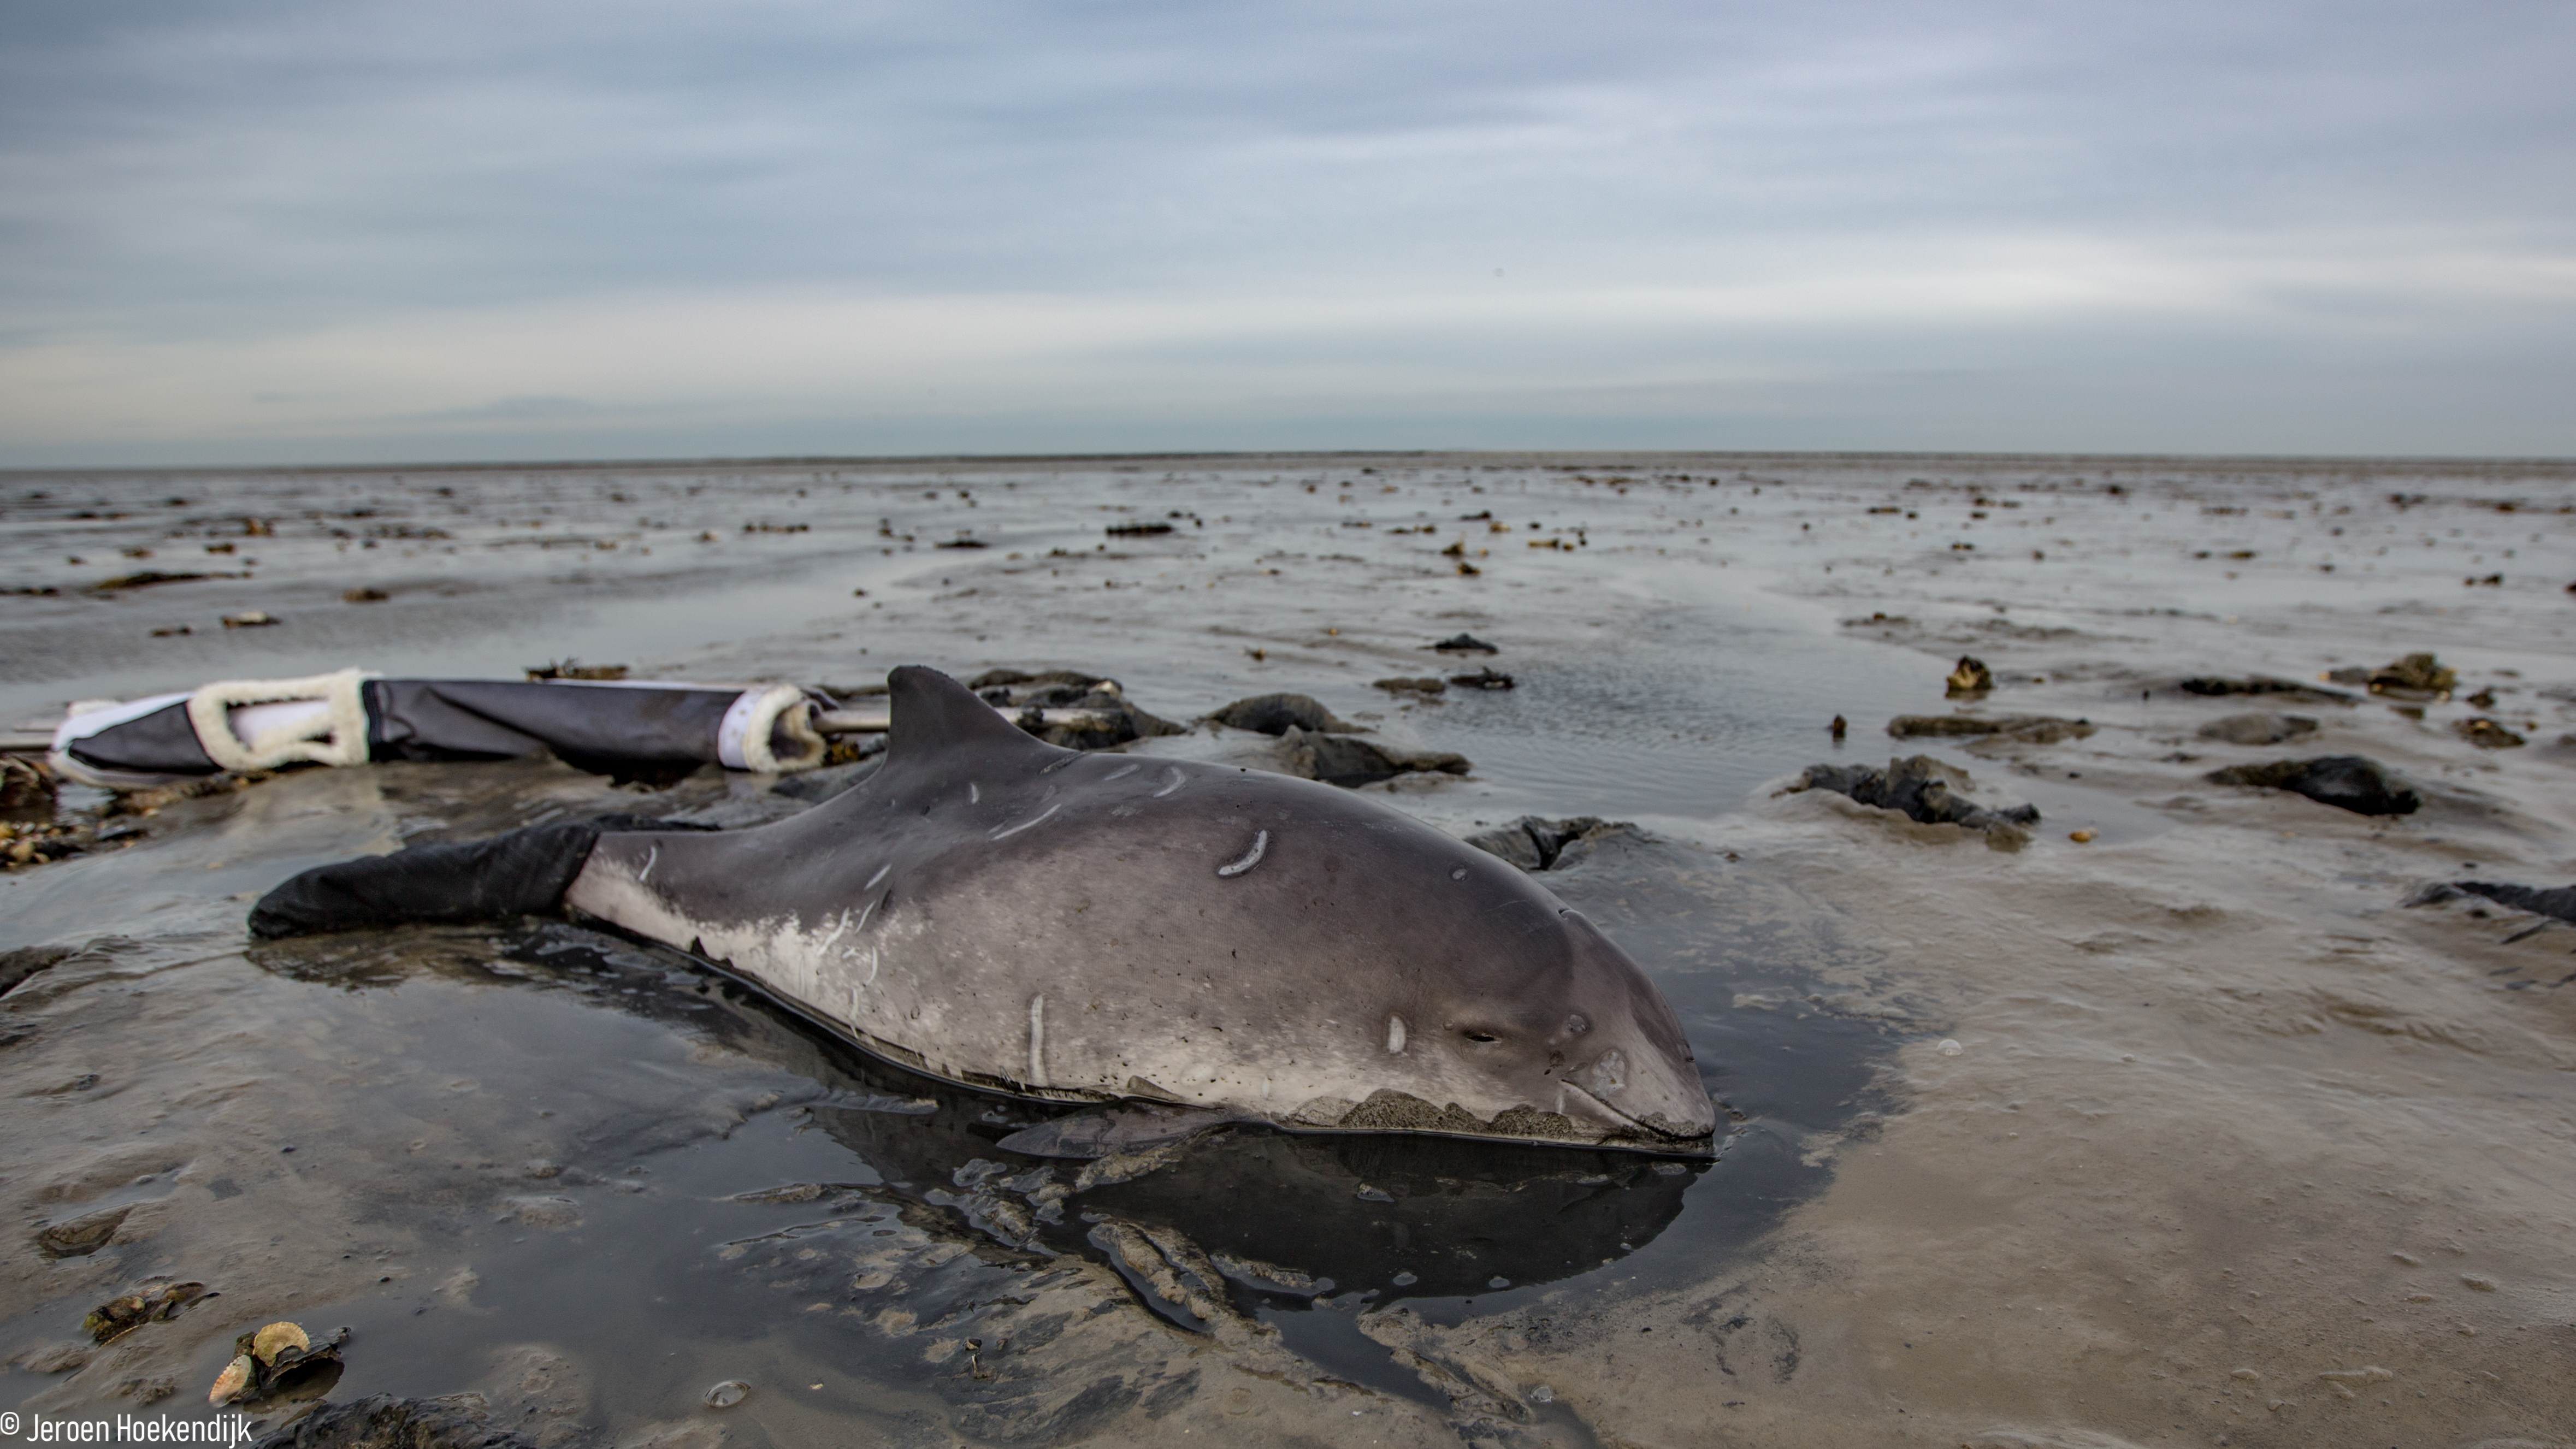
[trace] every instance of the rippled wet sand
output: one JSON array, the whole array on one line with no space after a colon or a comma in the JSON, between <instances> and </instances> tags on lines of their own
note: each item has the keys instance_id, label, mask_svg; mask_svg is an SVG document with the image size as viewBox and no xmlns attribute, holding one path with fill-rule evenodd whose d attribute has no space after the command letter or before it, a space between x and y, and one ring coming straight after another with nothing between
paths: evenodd
<instances>
[{"instance_id":1,"label":"rippled wet sand","mask_svg":"<svg viewBox=\"0 0 2576 1449\"><path fill-rule=\"evenodd\" d=\"M745 824L798 807L749 781L693 780L651 796L546 763L311 771L164 809L129 848L10 874L0 886L0 946L80 946L5 998L5 1181L21 1232L6 1258L6 1402L55 1411L194 1407L241 1329L279 1317L356 1329L334 1397L483 1391L499 1420L544 1443L1316 1440L1356 1443L2558 1444L2576 1421L2569 931L2492 906L2398 904L2436 878L2567 883L2576 473L2556 467L1677 457L1606 459L1385 458L7 479L0 562L22 594L0 626L0 708L34 718L67 700L342 667L494 675L569 654L684 677L866 682L891 664L1093 668L1174 720L1265 690L1302 690L1399 742L1467 754L1476 773L1371 789L1460 834L1528 812L1633 819L1644 831L1546 879L1657 973L1736 1124L1720 1161L1678 1173L1594 1154L1236 1133L1127 1182L1092 1182L991 1148L1029 1109L940 1088L852 1055L678 956L560 925L246 946L245 900L305 864L613 804ZM1922 752L1968 768L1983 799L2037 803L2044 821L2020 851L1783 786L1802 766ZM2204 781L2221 764L2367 753L2417 781L2427 808L2385 820ZM2460 700L2199 698L2179 677L2318 674L2423 648L2461 669ZM1889 716L1946 713L1941 678L1965 651L1999 676L1981 711L2085 717L2097 732L2049 745L1886 739ZM202 1280L223 1294L81 1358L81 1314L152 1274ZM1408 704L1368 682L1475 667L1420 646L1466 629L1520 685ZM2200 726L2267 706L2321 721L2295 746L2224 745ZM38 1229L124 1209L104 1247L48 1259ZM87 593L80 586L182 558L226 577ZM1261 737L1203 732L1132 747L1257 760ZM2530 741L2488 751L2452 728L2478 714ZM698 1401L722 1378L754 1385L732 1409ZM225 631L216 617L250 607L285 622Z\"/></svg>"}]
</instances>

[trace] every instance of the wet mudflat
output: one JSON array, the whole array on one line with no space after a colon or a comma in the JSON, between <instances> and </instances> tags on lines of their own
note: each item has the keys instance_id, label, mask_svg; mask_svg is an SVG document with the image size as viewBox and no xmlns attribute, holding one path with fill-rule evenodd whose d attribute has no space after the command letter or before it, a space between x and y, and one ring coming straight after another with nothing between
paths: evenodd
<instances>
[{"instance_id":1,"label":"wet mudflat","mask_svg":"<svg viewBox=\"0 0 2576 1449\"><path fill-rule=\"evenodd\" d=\"M249 895L319 860L611 807L749 824L802 806L749 778L623 788L550 762L305 771L132 819L131 839L0 883L0 947L77 946L5 997L6 1400L50 1412L193 1411L242 1330L279 1318L354 1331L331 1399L481 1392L489 1418L535 1443L1313 1440L1358 1443L2556 1443L2576 1416L2563 1368L2576 1341L2568 928L2479 898L2400 904L2437 879L2567 883L2576 478L2552 467L1679 458L1228 460L1127 463L11 478L0 552L17 597L0 631L6 710L341 667L501 676L566 654L673 677L866 684L893 663L1095 670L1179 722L1266 691L1306 692L1391 745L1467 755L1472 775L1406 775L1368 790L1463 836L1529 814L1634 821L1541 875L1649 967L1679 1010L1733 1132L1718 1162L1234 1131L1120 1182L997 1150L1034 1109L940 1087L856 1056L680 956L569 926L387 933L252 947L238 929ZM1805 767L1922 754L1964 773L1976 801L2040 808L2019 837L1915 820L1793 783ZM2350 754L2379 760L2420 792L2415 814L2374 817L2206 777L2225 766ZM220 1294L92 1348L81 1316L159 1274ZM2458 671L2448 691L2383 691L2318 678L2422 650ZM1205 726L1130 751L1275 761L1268 736ZM2085 726L1890 737L1890 719L2082 719ZM1494 668L1513 689L1376 687ZM2210 694L2183 682L2260 676L2308 693ZM1944 697L1961 653L1990 665L1989 691ZM95 586L149 568L252 576ZM2315 722L2204 733L2249 711ZM1425 649L1464 630L1501 653Z\"/></svg>"}]
</instances>

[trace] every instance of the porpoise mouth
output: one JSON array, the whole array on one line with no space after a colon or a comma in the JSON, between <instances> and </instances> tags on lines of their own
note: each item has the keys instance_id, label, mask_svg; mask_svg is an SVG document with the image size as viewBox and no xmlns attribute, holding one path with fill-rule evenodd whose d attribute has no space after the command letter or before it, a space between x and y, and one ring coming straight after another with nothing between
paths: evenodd
<instances>
[{"instance_id":1,"label":"porpoise mouth","mask_svg":"<svg viewBox=\"0 0 2576 1449\"><path fill-rule=\"evenodd\" d=\"M1708 1128L1694 1130L1672 1124L1660 1113L1651 1113L1642 1118L1619 1109L1581 1086L1566 1081L1563 1086L1570 1097L1579 1099L1605 1117L1626 1128L1644 1145L1681 1152L1709 1150L1714 1134L1714 1120Z\"/></svg>"}]
</instances>

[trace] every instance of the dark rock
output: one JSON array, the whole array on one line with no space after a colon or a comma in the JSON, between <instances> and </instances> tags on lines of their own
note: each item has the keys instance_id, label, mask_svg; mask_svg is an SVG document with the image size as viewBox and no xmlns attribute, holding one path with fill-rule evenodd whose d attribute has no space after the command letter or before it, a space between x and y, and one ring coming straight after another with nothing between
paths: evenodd
<instances>
[{"instance_id":1,"label":"dark rock","mask_svg":"<svg viewBox=\"0 0 2576 1449\"><path fill-rule=\"evenodd\" d=\"M1984 693L1992 689L1994 682L1991 670L1978 658L1963 655L1946 680L1946 693L1951 697Z\"/></svg>"},{"instance_id":2,"label":"dark rock","mask_svg":"<svg viewBox=\"0 0 2576 1449\"><path fill-rule=\"evenodd\" d=\"M1463 775L1472 767L1463 756L1442 752L1413 752L1353 736L1313 732L1292 725L1281 737L1281 761L1287 773L1347 788L1379 782L1403 773L1434 772Z\"/></svg>"},{"instance_id":3,"label":"dark rock","mask_svg":"<svg viewBox=\"0 0 2576 1449\"><path fill-rule=\"evenodd\" d=\"M2203 726L2197 732L2200 737L2240 745L2269 745L2317 731L2320 722L2310 717L2257 712L2226 716Z\"/></svg>"},{"instance_id":4,"label":"dark rock","mask_svg":"<svg viewBox=\"0 0 2576 1449\"><path fill-rule=\"evenodd\" d=\"M2427 886L2408 898L2403 904L2414 907L2470 896L2481 897L2512 908L2576 923L2576 887L2538 888L2512 884L2475 881L2458 881Z\"/></svg>"},{"instance_id":5,"label":"dark rock","mask_svg":"<svg viewBox=\"0 0 2576 1449\"><path fill-rule=\"evenodd\" d=\"M1115 537L1136 537L1168 534L1174 531L1170 523L1158 521L1146 521L1110 525L1104 530L1107 535Z\"/></svg>"},{"instance_id":6,"label":"dark rock","mask_svg":"<svg viewBox=\"0 0 2576 1449\"><path fill-rule=\"evenodd\" d=\"M1490 654L1498 654L1499 648L1463 632L1425 647L1442 652L1468 652Z\"/></svg>"},{"instance_id":7,"label":"dark rock","mask_svg":"<svg viewBox=\"0 0 2576 1449\"><path fill-rule=\"evenodd\" d=\"M1239 699L1223 707L1206 718L1225 726L1278 736L1293 728L1309 731L1347 733L1355 727L1342 721L1311 696L1292 693L1275 693Z\"/></svg>"},{"instance_id":8,"label":"dark rock","mask_svg":"<svg viewBox=\"0 0 2576 1449\"><path fill-rule=\"evenodd\" d=\"M2412 813L2421 807L2421 797L2411 785L2376 762L2361 756L2341 755L2301 761L2291 760L2225 768L2206 776L2213 783L2286 790L2325 804L2366 815L2399 815Z\"/></svg>"},{"instance_id":9,"label":"dark rock","mask_svg":"<svg viewBox=\"0 0 2576 1449\"><path fill-rule=\"evenodd\" d=\"M1596 816L1554 820L1531 816L1467 837L1466 843L1496 855L1529 873L1572 866L1587 856L1601 840L1636 834L1636 826L1626 822L1606 822Z\"/></svg>"},{"instance_id":10,"label":"dark rock","mask_svg":"<svg viewBox=\"0 0 2576 1449\"><path fill-rule=\"evenodd\" d=\"M1941 716L1897 716L1889 722L1888 733L1895 738L2005 736L2028 743L2049 744L2090 736L2097 730L2086 719L2068 720L2054 717L2023 715L1987 717L1956 714Z\"/></svg>"},{"instance_id":11,"label":"dark rock","mask_svg":"<svg viewBox=\"0 0 2576 1449\"><path fill-rule=\"evenodd\" d=\"M1508 690L1516 687L1516 681L1513 676L1495 670L1487 665L1474 674L1449 676L1448 683L1464 688L1484 690Z\"/></svg>"},{"instance_id":12,"label":"dark rock","mask_svg":"<svg viewBox=\"0 0 2576 1449\"><path fill-rule=\"evenodd\" d=\"M1373 681L1373 686L1394 693L1408 692L1434 696L1445 693L1447 686L1444 681L1436 677L1394 677Z\"/></svg>"},{"instance_id":13,"label":"dark rock","mask_svg":"<svg viewBox=\"0 0 2576 1449\"><path fill-rule=\"evenodd\" d=\"M405 1399L384 1395L326 1405L256 1441L251 1449L527 1449L530 1442L489 1423L488 1408L480 1396L467 1394L431 1399Z\"/></svg>"},{"instance_id":14,"label":"dark rock","mask_svg":"<svg viewBox=\"0 0 2576 1449\"><path fill-rule=\"evenodd\" d=\"M1897 811L1926 824L1947 823L1978 830L2035 825L2041 817L2037 808L2028 804L2000 809L1987 809L1967 797L1974 784L1966 773L1925 755L1891 760L1889 767L1816 765L1809 767L1792 791L1825 788L1865 805Z\"/></svg>"}]
</instances>

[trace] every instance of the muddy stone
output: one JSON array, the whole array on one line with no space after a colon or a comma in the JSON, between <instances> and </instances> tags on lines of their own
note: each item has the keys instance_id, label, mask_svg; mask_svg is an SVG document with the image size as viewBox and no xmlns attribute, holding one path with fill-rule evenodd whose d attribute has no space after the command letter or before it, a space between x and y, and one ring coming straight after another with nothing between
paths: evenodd
<instances>
[{"instance_id":1,"label":"muddy stone","mask_svg":"<svg viewBox=\"0 0 2576 1449\"><path fill-rule=\"evenodd\" d=\"M2181 679L2177 687L2185 693L2205 697L2226 697L2244 695L2283 695L2306 702L2330 702L2349 705L2355 702L2351 696L2292 680L2259 676L2232 678L2213 676L2198 676ZM2366 673L2349 681L2356 684L2364 682Z\"/></svg>"},{"instance_id":2,"label":"muddy stone","mask_svg":"<svg viewBox=\"0 0 2576 1449\"><path fill-rule=\"evenodd\" d=\"M1490 691L1509 690L1516 688L1516 679L1511 675L1497 671L1488 666L1475 673L1450 676L1447 683L1463 688Z\"/></svg>"},{"instance_id":3,"label":"muddy stone","mask_svg":"<svg viewBox=\"0 0 2576 1449\"><path fill-rule=\"evenodd\" d=\"M98 1344L105 1344L148 1322L169 1320L191 1304L210 1295L202 1282L159 1283L118 1297L90 1311L82 1326Z\"/></svg>"},{"instance_id":4,"label":"muddy stone","mask_svg":"<svg viewBox=\"0 0 2576 1449\"><path fill-rule=\"evenodd\" d=\"M65 945L23 947L0 953L0 995L4 995L24 981L74 954L77 948Z\"/></svg>"},{"instance_id":5,"label":"muddy stone","mask_svg":"<svg viewBox=\"0 0 2576 1449\"><path fill-rule=\"evenodd\" d=\"M2576 924L2576 886L2540 888L2507 883L2463 880L2428 886L2407 899L2405 905L2414 907L2470 896L2481 897L2512 908Z\"/></svg>"},{"instance_id":6,"label":"muddy stone","mask_svg":"<svg viewBox=\"0 0 2576 1449\"><path fill-rule=\"evenodd\" d=\"M2524 737L2492 719L2479 717L2454 722L2453 730L2472 744L2484 749L2518 748L2527 743Z\"/></svg>"},{"instance_id":7,"label":"muddy stone","mask_svg":"<svg viewBox=\"0 0 2576 1449\"><path fill-rule=\"evenodd\" d=\"M0 818L29 821L46 821L53 817L56 806L56 789L49 772L33 762L12 756L0 756Z\"/></svg>"},{"instance_id":8,"label":"muddy stone","mask_svg":"<svg viewBox=\"0 0 2576 1449\"><path fill-rule=\"evenodd\" d=\"M2001 736L2025 743L2045 745L2089 737L2097 728L2085 719L2070 720L2051 716L2019 715L1987 717L1955 714L1947 715L1902 715L1891 719L1886 731L1895 738L1968 738Z\"/></svg>"},{"instance_id":9,"label":"muddy stone","mask_svg":"<svg viewBox=\"0 0 2576 1449\"><path fill-rule=\"evenodd\" d=\"M1466 837L1466 843L1505 859L1527 873L1570 867L1585 859L1601 841L1637 833L1633 823L1605 821L1597 816L1554 820L1528 815L1508 824Z\"/></svg>"},{"instance_id":10,"label":"muddy stone","mask_svg":"<svg viewBox=\"0 0 2576 1449\"><path fill-rule=\"evenodd\" d=\"M40 1227L35 1235L36 1245L45 1256L58 1259L92 1254L109 1242L132 1210L129 1205L90 1213Z\"/></svg>"},{"instance_id":11,"label":"muddy stone","mask_svg":"<svg viewBox=\"0 0 2576 1449\"><path fill-rule=\"evenodd\" d=\"M1395 693L1413 693L1429 696L1437 696L1446 692L1447 686L1445 681L1437 677L1393 677L1372 681L1373 687Z\"/></svg>"},{"instance_id":12,"label":"muddy stone","mask_svg":"<svg viewBox=\"0 0 2576 1449\"><path fill-rule=\"evenodd\" d=\"M1274 693L1239 699L1205 717L1218 724L1274 736L1284 735L1291 727L1312 732L1349 733L1356 727L1335 717L1325 706L1311 696L1293 693Z\"/></svg>"},{"instance_id":13,"label":"muddy stone","mask_svg":"<svg viewBox=\"0 0 2576 1449\"><path fill-rule=\"evenodd\" d=\"M1498 654L1498 646L1477 639L1466 633L1462 632L1425 647L1443 652Z\"/></svg>"},{"instance_id":14,"label":"muddy stone","mask_svg":"<svg viewBox=\"0 0 2576 1449\"><path fill-rule=\"evenodd\" d=\"M1282 735L1279 756L1283 772L1348 788L1381 782L1402 774L1419 772L1464 775L1473 767L1463 756L1449 752L1415 751L1353 736L1309 731L1291 724Z\"/></svg>"},{"instance_id":15,"label":"muddy stone","mask_svg":"<svg viewBox=\"0 0 2576 1449\"><path fill-rule=\"evenodd\" d=\"M2318 720L2304 716L2276 714L2265 712L2250 712L2225 717L2202 726L2197 732L2198 737L2239 745L2256 746L2278 743L2312 733L2320 727Z\"/></svg>"},{"instance_id":16,"label":"muddy stone","mask_svg":"<svg viewBox=\"0 0 2576 1449\"><path fill-rule=\"evenodd\" d=\"M2028 827L2040 821L2040 811L2028 804L1997 809L1981 806L1967 797L1974 784L1968 774L1925 755L1892 760L1884 770L1866 766L1811 765L1791 791L1821 788L1842 794L1861 804L1897 811L1919 822L1929 824L1952 824L1975 830Z\"/></svg>"},{"instance_id":17,"label":"muddy stone","mask_svg":"<svg viewBox=\"0 0 2576 1449\"><path fill-rule=\"evenodd\" d=\"M2360 814L2378 816L2411 814L2421 807L2422 797L2411 785L2375 761L2360 756L2344 755L2227 767L2206 776L2212 783L2289 791L2327 805Z\"/></svg>"},{"instance_id":18,"label":"muddy stone","mask_svg":"<svg viewBox=\"0 0 2576 1449\"><path fill-rule=\"evenodd\" d=\"M1992 690L1994 683L1992 672L1983 661L1972 656L1962 655L1945 682L1947 694L1951 697L1981 694Z\"/></svg>"},{"instance_id":19,"label":"muddy stone","mask_svg":"<svg viewBox=\"0 0 2576 1449\"><path fill-rule=\"evenodd\" d=\"M1023 729L1051 745L1085 751L1110 748L1140 739L1184 734L1184 728L1133 705L1116 679L1063 669L1031 673L1010 669L993 669L966 682L988 704L1025 711L1019 721ZM1099 717L1098 724L1047 724L1036 711L1048 709L1082 710Z\"/></svg>"},{"instance_id":20,"label":"muddy stone","mask_svg":"<svg viewBox=\"0 0 2576 1449\"><path fill-rule=\"evenodd\" d=\"M2450 692L2457 684L2457 671L2439 663L2436 655L2429 652L2411 653L2368 674L2367 683L2372 692L2401 695L2436 695Z\"/></svg>"}]
</instances>

